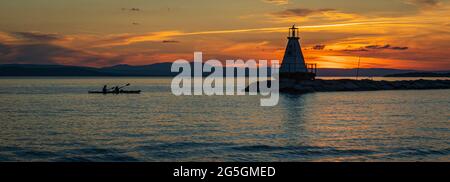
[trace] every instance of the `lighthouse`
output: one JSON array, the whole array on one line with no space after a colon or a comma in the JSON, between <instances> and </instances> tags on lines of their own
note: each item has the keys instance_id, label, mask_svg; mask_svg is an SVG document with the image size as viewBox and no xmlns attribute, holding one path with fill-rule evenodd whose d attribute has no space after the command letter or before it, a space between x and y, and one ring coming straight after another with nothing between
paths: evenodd
<instances>
[{"instance_id":1,"label":"lighthouse","mask_svg":"<svg viewBox=\"0 0 450 182\"><path fill-rule=\"evenodd\" d=\"M279 74L280 72L280 78L283 79L307 80L314 80L317 72L317 68L316 64L306 64L302 51L302 49L299 40L299 29L293 25L289 30L288 42L280 69Z\"/></svg>"}]
</instances>

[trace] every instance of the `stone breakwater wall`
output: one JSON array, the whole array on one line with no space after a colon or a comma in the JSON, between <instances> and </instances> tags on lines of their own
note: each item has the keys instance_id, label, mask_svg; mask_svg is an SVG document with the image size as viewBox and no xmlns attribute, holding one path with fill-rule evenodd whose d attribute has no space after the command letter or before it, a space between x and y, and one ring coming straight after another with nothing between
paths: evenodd
<instances>
[{"instance_id":1,"label":"stone breakwater wall","mask_svg":"<svg viewBox=\"0 0 450 182\"><path fill-rule=\"evenodd\" d=\"M323 92L348 91L366 91L389 90L415 90L438 89L450 89L450 80L423 80L397 81L384 81L362 80L341 79L339 80L324 80L319 79L315 80L304 80L300 81L292 80L281 80L279 84L280 88L280 92L300 93ZM262 83L265 84L271 85L270 80L269 83ZM249 91L249 87L247 87L245 91ZM259 82L251 84L260 84Z\"/></svg>"}]
</instances>

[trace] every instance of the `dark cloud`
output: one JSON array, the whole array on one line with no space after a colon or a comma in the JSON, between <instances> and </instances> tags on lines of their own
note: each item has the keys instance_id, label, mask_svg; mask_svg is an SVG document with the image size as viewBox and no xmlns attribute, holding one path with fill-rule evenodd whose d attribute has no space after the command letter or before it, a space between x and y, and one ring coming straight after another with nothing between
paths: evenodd
<instances>
[{"instance_id":1,"label":"dark cloud","mask_svg":"<svg viewBox=\"0 0 450 182\"><path fill-rule=\"evenodd\" d=\"M122 8L122 11L132 11L137 12L142 10L139 8Z\"/></svg>"},{"instance_id":2,"label":"dark cloud","mask_svg":"<svg viewBox=\"0 0 450 182\"><path fill-rule=\"evenodd\" d=\"M163 40L162 43L178 43L181 41L171 40Z\"/></svg>"},{"instance_id":3,"label":"dark cloud","mask_svg":"<svg viewBox=\"0 0 450 182\"><path fill-rule=\"evenodd\" d=\"M272 13L272 15L273 15L284 18L289 17L304 17L324 12L335 11L335 9L310 9L298 8L295 8L291 9L287 9L283 11Z\"/></svg>"},{"instance_id":4,"label":"dark cloud","mask_svg":"<svg viewBox=\"0 0 450 182\"><path fill-rule=\"evenodd\" d=\"M326 46L327 45L316 45L311 49L318 50L324 50Z\"/></svg>"},{"instance_id":5,"label":"dark cloud","mask_svg":"<svg viewBox=\"0 0 450 182\"><path fill-rule=\"evenodd\" d=\"M391 47L391 49L396 50L406 50L410 48L408 47Z\"/></svg>"},{"instance_id":6,"label":"dark cloud","mask_svg":"<svg viewBox=\"0 0 450 182\"><path fill-rule=\"evenodd\" d=\"M11 34L18 38L29 41L34 41L45 42L57 40L62 38L62 36L55 34L49 34L34 32L13 32Z\"/></svg>"},{"instance_id":7,"label":"dark cloud","mask_svg":"<svg viewBox=\"0 0 450 182\"><path fill-rule=\"evenodd\" d=\"M442 3L438 0L407 0L408 3L424 8L436 7L440 5Z\"/></svg>"},{"instance_id":8,"label":"dark cloud","mask_svg":"<svg viewBox=\"0 0 450 182\"><path fill-rule=\"evenodd\" d=\"M350 46L346 49L345 49L341 51L350 52L364 52L378 50L406 50L410 48L408 47L404 47L392 46L388 44L384 45L369 45L367 46L354 49L353 50Z\"/></svg>"},{"instance_id":9,"label":"dark cloud","mask_svg":"<svg viewBox=\"0 0 450 182\"><path fill-rule=\"evenodd\" d=\"M6 55L10 53L11 51L11 50L10 46L9 46L5 44L0 43L0 55Z\"/></svg>"},{"instance_id":10,"label":"dark cloud","mask_svg":"<svg viewBox=\"0 0 450 182\"><path fill-rule=\"evenodd\" d=\"M11 50L10 54L9 54L2 58L0 63L4 64L6 63L35 64L56 64L53 58L56 56L62 56L60 55L68 56L72 56L76 53L74 51L57 46L49 44L24 44L22 45L10 45Z\"/></svg>"},{"instance_id":11,"label":"dark cloud","mask_svg":"<svg viewBox=\"0 0 450 182\"><path fill-rule=\"evenodd\" d=\"M390 45L388 44L383 46L377 45L370 45L365 47L365 48L372 49L386 49L390 48Z\"/></svg>"},{"instance_id":12,"label":"dark cloud","mask_svg":"<svg viewBox=\"0 0 450 182\"><path fill-rule=\"evenodd\" d=\"M407 47L394 47L388 44L384 45L370 45L365 47L365 48L370 49L384 49L399 50L406 50L409 48Z\"/></svg>"},{"instance_id":13,"label":"dark cloud","mask_svg":"<svg viewBox=\"0 0 450 182\"><path fill-rule=\"evenodd\" d=\"M44 43L32 44L20 44L8 45L0 43L0 52L2 52L0 55L0 64L13 64L17 63L22 64L57 64L80 65L88 65L92 66L101 65L109 65L116 64L122 62L122 58L110 58L99 55L93 54L78 50L71 49L56 45Z\"/></svg>"},{"instance_id":14,"label":"dark cloud","mask_svg":"<svg viewBox=\"0 0 450 182\"><path fill-rule=\"evenodd\" d=\"M365 52L369 51L369 50L362 48L358 48L360 49L345 49L341 51L350 52Z\"/></svg>"},{"instance_id":15,"label":"dark cloud","mask_svg":"<svg viewBox=\"0 0 450 182\"><path fill-rule=\"evenodd\" d=\"M131 24L136 26L141 24L138 24L140 23L135 22L134 22Z\"/></svg>"}]
</instances>

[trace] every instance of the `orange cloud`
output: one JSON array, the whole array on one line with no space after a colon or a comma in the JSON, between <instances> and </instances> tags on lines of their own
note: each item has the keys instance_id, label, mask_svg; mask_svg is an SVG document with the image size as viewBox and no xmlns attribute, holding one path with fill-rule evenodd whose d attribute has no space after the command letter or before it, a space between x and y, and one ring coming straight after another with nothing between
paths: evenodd
<instances>
[{"instance_id":1,"label":"orange cloud","mask_svg":"<svg viewBox=\"0 0 450 182\"><path fill-rule=\"evenodd\" d=\"M289 4L289 0L263 0L264 2L278 5L284 5Z\"/></svg>"}]
</instances>

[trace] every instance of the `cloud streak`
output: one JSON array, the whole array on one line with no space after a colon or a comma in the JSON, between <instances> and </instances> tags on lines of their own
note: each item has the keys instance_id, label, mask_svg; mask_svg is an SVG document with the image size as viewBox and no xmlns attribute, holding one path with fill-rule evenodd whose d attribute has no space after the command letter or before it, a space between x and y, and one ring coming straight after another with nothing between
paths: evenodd
<instances>
[{"instance_id":1,"label":"cloud streak","mask_svg":"<svg viewBox=\"0 0 450 182\"><path fill-rule=\"evenodd\" d=\"M264 2L272 4L280 5L284 5L289 4L289 0L263 0Z\"/></svg>"},{"instance_id":2,"label":"cloud streak","mask_svg":"<svg viewBox=\"0 0 450 182\"><path fill-rule=\"evenodd\" d=\"M139 8L122 8L122 11L129 11L138 12L142 10Z\"/></svg>"},{"instance_id":3,"label":"cloud streak","mask_svg":"<svg viewBox=\"0 0 450 182\"><path fill-rule=\"evenodd\" d=\"M427 9L439 7L441 4L442 3L438 0L408 0L404 1L408 4L411 4L419 7L423 9Z\"/></svg>"},{"instance_id":4,"label":"cloud streak","mask_svg":"<svg viewBox=\"0 0 450 182\"><path fill-rule=\"evenodd\" d=\"M396 47L396 46L394 47L388 44L387 44L383 46L381 45L371 45L364 47L367 49L384 50L382 49L395 50L406 50L410 48L408 47Z\"/></svg>"},{"instance_id":5,"label":"cloud streak","mask_svg":"<svg viewBox=\"0 0 450 182\"><path fill-rule=\"evenodd\" d=\"M123 61L120 57L109 56L85 51L68 48L57 45L45 43L27 44L6 44L0 43L0 64L45 64L52 64L75 65L100 66L105 65L110 65L119 63Z\"/></svg>"},{"instance_id":6,"label":"cloud streak","mask_svg":"<svg viewBox=\"0 0 450 182\"><path fill-rule=\"evenodd\" d=\"M48 34L36 32L13 32L12 35L13 35L20 39L28 41L35 41L46 42L51 41L58 40L62 38L63 37L57 34Z\"/></svg>"},{"instance_id":7,"label":"cloud streak","mask_svg":"<svg viewBox=\"0 0 450 182\"><path fill-rule=\"evenodd\" d=\"M274 16L283 18L294 17L305 17L316 14L319 14L332 11L337 11L334 9L327 9L329 8L323 9L310 9L298 8L295 8L291 9L287 9L283 11L272 13Z\"/></svg>"},{"instance_id":8,"label":"cloud streak","mask_svg":"<svg viewBox=\"0 0 450 182\"><path fill-rule=\"evenodd\" d=\"M180 41L174 40L163 40L162 43L180 43Z\"/></svg>"},{"instance_id":9,"label":"cloud streak","mask_svg":"<svg viewBox=\"0 0 450 182\"><path fill-rule=\"evenodd\" d=\"M315 47L314 45L312 49L317 50L324 50L326 46L327 45L315 45Z\"/></svg>"},{"instance_id":10,"label":"cloud streak","mask_svg":"<svg viewBox=\"0 0 450 182\"><path fill-rule=\"evenodd\" d=\"M223 30L203 31L191 32L173 31L169 31L153 32L145 34L139 35L126 35L114 36L111 38L101 41L105 43L94 46L97 47L102 47L121 46L128 45L136 43L145 42L149 42L153 41L160 42L174 37L191 36L203 35L224 34L249 33L254 32L261 33L285 32L287 27L268 27L266 28L253 28L243 29ZM387 24L393 24L399 22L383 21L367 21L365 22L341 23L332 24L316 25L298 26L299 28L304 29L323 29L335 27L353 26L362 25Z\"/></svg>"}]
</instances>

